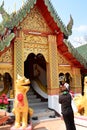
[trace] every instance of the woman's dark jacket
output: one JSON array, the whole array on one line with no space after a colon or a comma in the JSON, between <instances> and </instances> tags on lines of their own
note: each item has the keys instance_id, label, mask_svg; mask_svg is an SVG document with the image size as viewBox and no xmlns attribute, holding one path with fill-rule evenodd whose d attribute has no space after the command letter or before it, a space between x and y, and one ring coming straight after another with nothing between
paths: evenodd
<instances>
[{"instance_id":1,"label":"woman's dark jacket","mask_svg":"<svg viewBox=\"0 0 87 130\"><path fill-rule=\"evenodd\" d=\"M70 113L74 113L73 112L71 104L72 98L68 91L64 91L63 93L59 95L59 102L61 105L62 114L65 115L69 115Z\"/></svg>"}]
</instances>

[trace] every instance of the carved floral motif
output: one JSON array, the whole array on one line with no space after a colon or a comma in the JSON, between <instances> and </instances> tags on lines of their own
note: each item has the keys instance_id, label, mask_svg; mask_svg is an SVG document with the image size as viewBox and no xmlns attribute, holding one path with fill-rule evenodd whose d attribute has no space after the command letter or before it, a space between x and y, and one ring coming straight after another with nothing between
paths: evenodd
<instances>
[{"instance_id":1,"label":"carved floral motif","mask_svg":"<svg viewBox=\"0 0 87 130\"><path fill-rule=\"evenodd\" d=\"M32 44L47 44L47 37L38 36L32 35L25 35L24 33L24 41Z\"/></svg>"},{"instance_id":2,"label":"carved floral motif","mask_svg":"<svg viewBox=\"0 0 87 130\"><path fill-rule=\"evenodd\" d=\"M4 53L2 55L0 58L0 62L3 62L8 63L12 62L12 49L11 48L9 49Z\"/></svg>"},{"instance_id":3,"label":"carved floral motif","mask_svg":"<svg viewBox=\"0 0 87 130\"><path fill-rule=\"evenodd\" d=\"M30 12L24 20L20 25L22 29L26 29L25 28L30 30L34 30L40 32L51 32L51 31L48 25L47 25L45 20L36 6L32 9L31 10Z\"/></svg>"},{"instance_id":4,"label":"carved floral motif","mask_svg":"<svg viewBox=\"0 0 87 130\"><path fill-rule=\"evenodd\" d=\"M69 63L59 52L58 54L58 63L61 65L69 65Z\"/></svg>"}]
</instances>

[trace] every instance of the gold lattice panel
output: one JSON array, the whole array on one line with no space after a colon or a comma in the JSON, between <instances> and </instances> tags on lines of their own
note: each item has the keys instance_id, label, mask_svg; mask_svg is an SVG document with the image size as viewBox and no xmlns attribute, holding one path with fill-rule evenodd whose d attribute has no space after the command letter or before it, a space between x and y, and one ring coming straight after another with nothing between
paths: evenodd
<instances>
[{"instance_id":1,"label":"gold lattice panel","mask_svg":"<svg viewBox=\"0 0 87 130\"><path fill-rule=\"evenodd\" d=\"M58 64L57 53L57 49L56 38L57 37L53 36L50 35L48 39L49 43L49 63L50 77L49 81L50 79L49 83L50 81L51 83L50 82L51 86L49 86L53 88L54 86L54 88L58 87Z\"/></svg>"},{"instance_id":2,"label":"gold lattice panel","mask_svg":"<svg viewBox=\"0 0 87 130\"><path fill-rule=\"evenodd\" d=\"M73 77L73 87L81 87L81 77L80 68L78 68L72 67Z\"/></svg>"},{"instance_id":3,"label":"gold lattice panel","mask_svg":"<svg viewBox=\"0 0 87 130\"><path fill-rule=\"evenodd\" d=\"M23 64L24 64L23 59L23 52L22 41L19 41L19 40L15 42L14 45L14 68L15 78L17 78L17 74L20 74L18 75L23 76L23 71L24 73L23 69L24 71Z\"/></svg>"}]
</instances>

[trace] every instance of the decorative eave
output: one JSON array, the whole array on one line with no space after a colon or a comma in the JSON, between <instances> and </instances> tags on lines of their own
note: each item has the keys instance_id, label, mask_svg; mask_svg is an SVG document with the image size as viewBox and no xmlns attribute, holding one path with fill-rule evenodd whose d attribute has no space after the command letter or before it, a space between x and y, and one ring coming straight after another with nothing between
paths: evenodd
<instances>
[{"instance_id":1,"label":"decorative eave","mask_svg":"<svg viewBox=\"0 0 87 130\"><path fill-rule=\"evenodd\" d=\"M3 51L6 46L7 48L10 44L12 40L15 36L15 35L16 34L12 33L10 34L2 40L0 42L0 51Z\"/></svg>"},{"instance_id":2,"label":"decorative eave","mask_svg":"<svg viewBox=\"0 0 87 130\"><path fill-rule=\"evenodd\" d=\"M78 60L76 61L79 61L81 65L85 67L86 70L87 68L87 60L77 51L78 50L74 48L69 41L65 40L64 41L64 42L68 48L68 50L73 56L74 57Z\"/></svg>"},{"instance_id":3,"label":"decorative eave","mask_svg":"<svg viewBox=\"0 0 87 130\"><path fill-rule=\"evenodd\" d=\"M58 15L58 14L54 8L52 4L49 0L44 0L45 4L48 8L48 10L56 23L57 23L57 25L60 29L62 33L63 33L67 36L71 35L72 33L73 20L70 14L70 21L67 26L67 27L64 25L61 19Z\"/></svg>"},{"instance_id":4,"label":"decorative eave","mask_svg":"<svg viewBox=\"0 0 87 130\"><path fill-rule=\"evenodd\" d=\"M83 56L81 57L85 57L84 58L87 62L87 43L85 44L84 44L76 48L76 50Z\"/></svg>"},{"instance_id":5,"label":"decorative eave","mask_svg":"<svg viewBox=\"0 0 87 130\"><path fill-rule=\"evenodd\" d=\"M64 34L67 38L70 34L71 36L72 30L73 21L72 17L70 17L70 21L68 25L67 26L66 28L62 21L59 17L57 13L54 9L50 1L51 0L27 0L27 1L21 9L20 7L20 9L17 13L13 13L10 15L5 11L3 7L4 5L4 0L0 8L0 12L1 10L0 14L2 12L4 11L5 15L5 18L4 18L2 23L0 25L0 36L3 36L4 38L5 39L1 39L0 44L0 51L1 51L6 47L4 46L8 46L10 43L13 37L14 39L15 35L15 34L12 33L5 37L6 30L5 29L9 30L10 31L12 30L19 25L30 11L34 6L36 3L39 7L41 3L42 4L43 4L47 7L47 11L51 14L50 15L53 19L54 21L52 22L56 23L57 28L56 26L57 29L58 27L63 34L64 32ZM54 31L56 31L55 29L54 27ZM38 3L40 4L37 4Z\"/></svg>"}]
</instances>

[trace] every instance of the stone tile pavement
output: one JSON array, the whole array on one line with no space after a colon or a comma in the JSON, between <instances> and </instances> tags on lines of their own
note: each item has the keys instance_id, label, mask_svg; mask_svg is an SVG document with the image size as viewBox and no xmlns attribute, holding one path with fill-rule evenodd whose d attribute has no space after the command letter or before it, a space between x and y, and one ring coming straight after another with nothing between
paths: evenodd
<instances>
[{"instance_id":1,"label":"stone tile pavement","mask_svg":"<svg viewBox=\"0 0 87 130\"><path fill-rule=\"evenodd\" d=\"M5 126L0 126L0 130L10 130L11 125L10 127L10 125L3 125Z\"/></svg>"},{"instance_id":2,"label":"stone tile pavement","mask_svg":"<svg viewBox=\"0 0 87 130\"><path fill-rule=\"evenodd\" d=\"M63 120L60 119L62 118L58 118L58 119L49 120L45 121L47 120L39 122L33 124L33 130L66 130L65 125ZM82 126L80 125L76 125L76 130L87 130L87 127Z\"/></svg>"},{"instance_id":3,"label":"stone tile pavement","mask_svg":"<svg viewBox=\"0 0 87 130\"><path fill-rule=\"evenodd\" d=\"M48 120L49 119L45 120L42 120L34 122L32 122L33 128L32 130L66 130L64 122L61 118L57 117L59 118L56 118ZM76 123L76 119L75 117L76 129L77 130L87 130L87 126L84 126L83 122L81 121L83 120L77 120L77 121ZM0 126L0 130L10 130L11 126L7 125L8 126ZM86 119L84 122L84 124L86 120L87 123L87 121Z\"/></svg>"}]
</instances>

